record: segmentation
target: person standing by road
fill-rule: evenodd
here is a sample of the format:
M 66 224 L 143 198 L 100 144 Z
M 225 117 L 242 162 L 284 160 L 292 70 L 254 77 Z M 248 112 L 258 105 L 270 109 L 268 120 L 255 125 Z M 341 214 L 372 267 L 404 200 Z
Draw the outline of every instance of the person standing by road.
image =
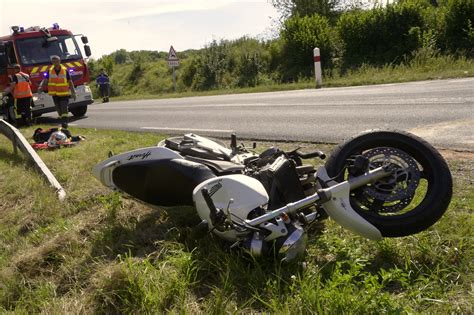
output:
M 29 75 L 25 73 L 21 72 L 21 68 L 18 64 L 14 64 L 13 66 L 15 73 L 14 75 L 10 76 L 10 84 L 9 88 L 4 91 L 4 94 L 9 93 L 13 94 L 13 103 L 15 118 L 17 124 L 21 118 L 25 125 L 30 125 L 32 119 L 31 115 L 32 97 L 31 85 Z
M 48 94 L 52 96 L 56 109 L 61 120 L 61 124 L 63 128 L 68 128 L 68 114 L 69 96 L 76 100 L 76 94 L 73 82 L 65 66 L 61 65 L 61 60 L 59 56 L 53 55 L 51 58 L 52 64 L 45 79 L 41 83 L 38 91 L 42 92 L 45 86 L 47 86 Z
M 109 102 L 110 85 L 110 81 L 108 76 L 102 68 L 99 75 L 96 80 L 96 84 L 99 88 L 101 96 L 103 99 L 103 103 L 108 102 Z

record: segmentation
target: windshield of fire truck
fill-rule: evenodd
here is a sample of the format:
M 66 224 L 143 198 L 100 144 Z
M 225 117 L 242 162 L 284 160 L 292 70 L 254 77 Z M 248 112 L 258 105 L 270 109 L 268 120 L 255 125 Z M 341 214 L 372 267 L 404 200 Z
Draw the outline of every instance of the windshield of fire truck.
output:
M 53 55 L 59 55 L 62 61 L 69 60 L 74 60 L 81 59 L 82 57 L 80 50 L 74 37 L 67 35 L 60 36 L 57 36 L 58 41 L 47 42 L 45 37 L 40 37 L 21 39 L 17 40 L 16 42 L 19 61 L 22 65 L 29 65 L 51 63 L 50 58 Z

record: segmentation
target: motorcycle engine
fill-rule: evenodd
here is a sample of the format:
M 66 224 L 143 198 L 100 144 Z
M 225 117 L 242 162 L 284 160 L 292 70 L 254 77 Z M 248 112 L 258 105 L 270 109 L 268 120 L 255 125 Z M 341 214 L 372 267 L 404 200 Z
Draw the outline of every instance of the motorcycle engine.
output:
M 275 239 L 275 240 L 271 247 L 270 244 L 262 234 L 257 232 L 253 233 L 252 237 L 246 240 L 244 247 L 253 257 L 267 256 L 271 254 L 277 257 L 283 262 L 289 262 L 293 261 L 304 254 L 306 248 L 307 236 L 302 227 L 295 223 L 291 222 L 292 223 L 285 224 L 287 232 L 285 236 L 281 236 Z

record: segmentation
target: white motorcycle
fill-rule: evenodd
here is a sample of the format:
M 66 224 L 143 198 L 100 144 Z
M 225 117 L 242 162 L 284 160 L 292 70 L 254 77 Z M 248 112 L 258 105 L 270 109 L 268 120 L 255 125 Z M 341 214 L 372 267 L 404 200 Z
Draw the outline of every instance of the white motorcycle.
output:
M 346 141 L 335 148 L 325 164 L 317 169 L 310 165 L 303 164 L 303 160 L 314 158 L 325 159 L 325 154 L 319 151 L 305 153 L 295 150 L 288 152 L 272 147 L 259 154 L 243 146 L 238 146 L 236 136 L 232 135 L 229 149 L 223 142 L 192 134 L 166 139 L 154 147 L 143 148 L 113 156 L 95 166 L 93 170 L 94 176 L 109 188 L 120 191 L 152 206 L 194 205 L 202 222 L 196 227 L 196 231 L 209 231 L 228 241 L 231 247 L 241 247 L 254 256 L 274 254 L 284 261 L 290 261 L 304 253 L 306 238 L 305 227 L 314 222 L 330 217 L 342 226 L 364 237 L 375 240 L 385 237 L 400 237 L 423 231 L 439 220 L 449 205 L 452 194 L 452 177 L 446 162 L 432 146 L 420 138 L 406 132 L 377 130 L 363 133 Z

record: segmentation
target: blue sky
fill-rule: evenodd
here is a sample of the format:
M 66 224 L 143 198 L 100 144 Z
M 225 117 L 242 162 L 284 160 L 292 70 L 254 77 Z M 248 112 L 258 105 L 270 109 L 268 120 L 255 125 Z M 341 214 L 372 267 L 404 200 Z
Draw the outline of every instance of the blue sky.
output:
M 56 22 L 62 27 L 87 35 L 95 58 L 122 48 L 129 50 L 156 50 L 167 51 L 172 44 L 177 51 L 193 48 L 201 48 L 214 39 L 234 39 L 245 35 L 269 38 L 277 32 L 276 21 L 278 14 L 267 0 L 157 0 L 108 0 L 104 1 L 94 0 L 21 0 L 0 0 L 0 35 L 9 34 L 11 25 L 30 26 L 49 26 Z

